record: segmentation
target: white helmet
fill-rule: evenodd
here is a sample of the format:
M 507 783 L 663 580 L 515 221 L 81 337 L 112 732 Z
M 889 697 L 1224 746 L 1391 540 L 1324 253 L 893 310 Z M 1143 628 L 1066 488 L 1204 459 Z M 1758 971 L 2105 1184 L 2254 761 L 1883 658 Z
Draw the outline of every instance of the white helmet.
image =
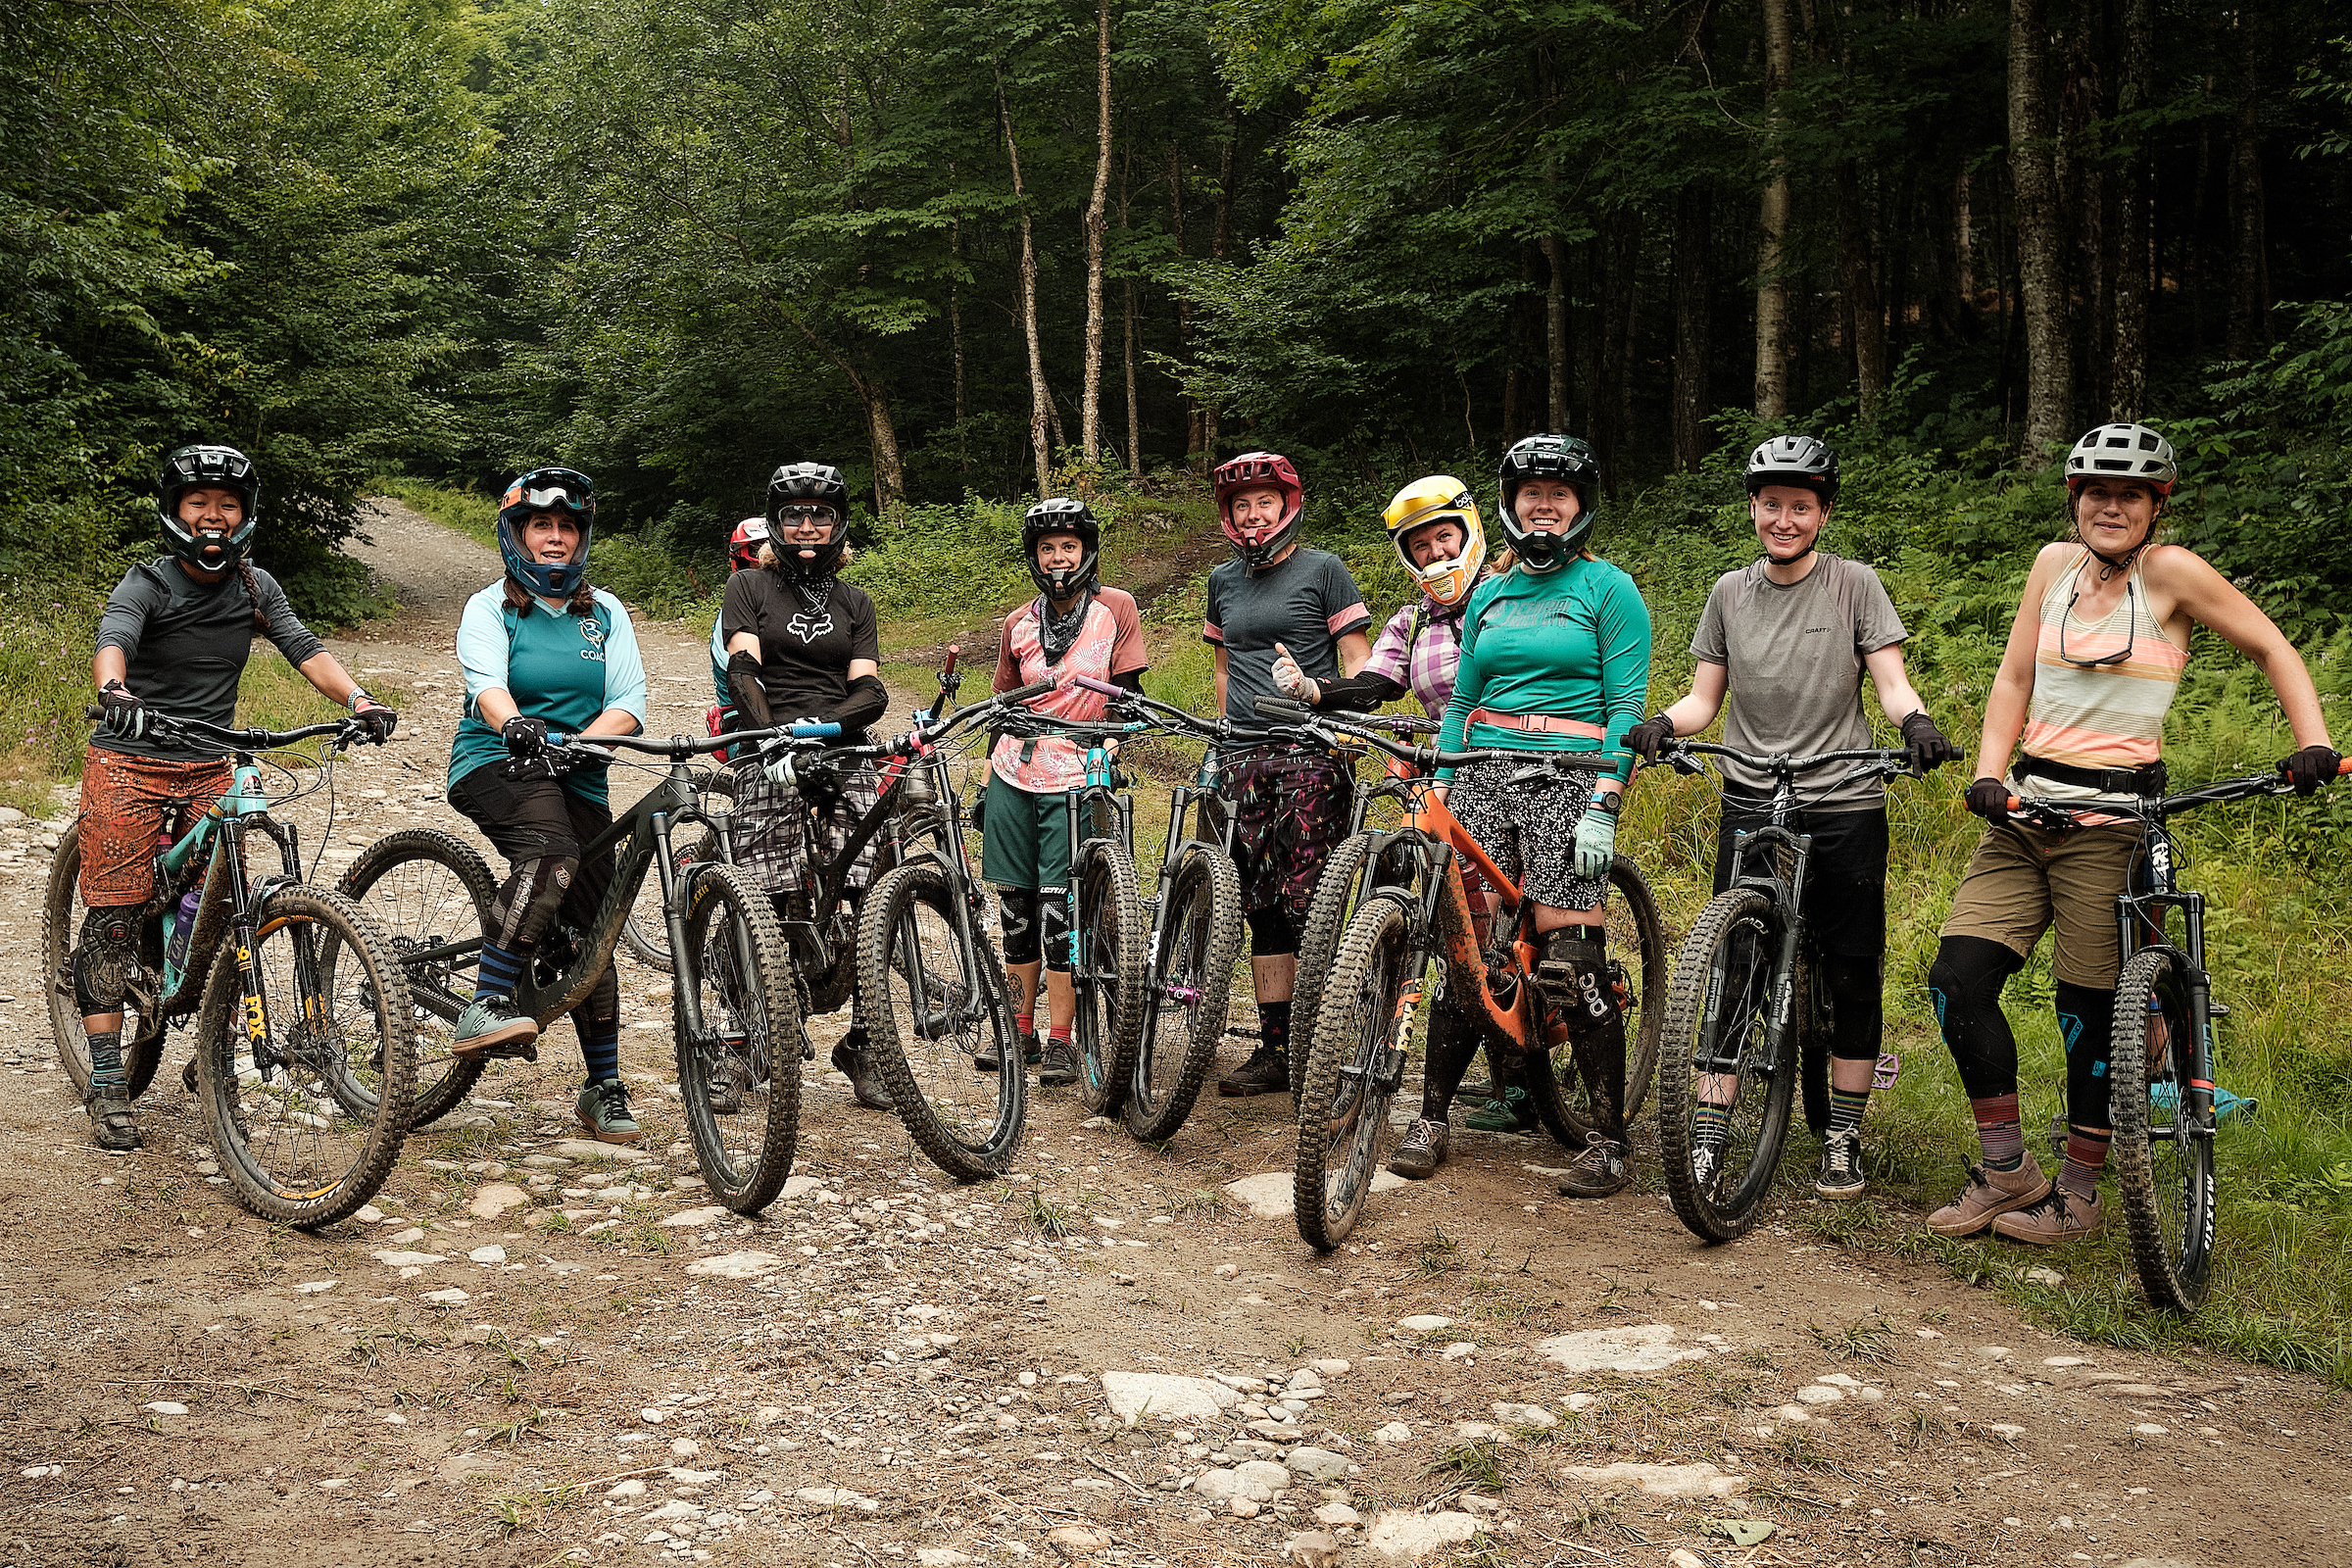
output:
M 2149 484 L 2160 496 L 2170 496 L 2178 480 L 2179 471 L 2173 447 L 2153 429 L 2138 423 L 2123 422 L 2100 425 L 2080 437 L 2066 459 L 2066 480 L 2071 492 L 2089 479 L 2101 477 L 2133 480 Z

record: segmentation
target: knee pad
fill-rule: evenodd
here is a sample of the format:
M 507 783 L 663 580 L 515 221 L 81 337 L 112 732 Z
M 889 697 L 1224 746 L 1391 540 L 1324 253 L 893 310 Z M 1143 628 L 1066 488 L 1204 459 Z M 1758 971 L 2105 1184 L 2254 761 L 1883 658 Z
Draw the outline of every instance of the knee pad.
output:
M 1822 955 L 1817 958 L 1820 981 L 1832 1000 L 1834 1023 L 1828 1054 L 1838 1060 L 1877 1060 L 1884 1040 L 1883 961 L 1877 956 Z
M 1038 896 L 1038 929 L 1044 963 L 1049 970 L 1067 973 L 1070 969 L 1070 928 L 1066 889 L 1043 889 Z
M 1583 1030 L 1604 1027 L 1622 1018 L 1622 1010 L 1608 972 L 1603 942 L 1584 934 L 1590 927 L 1564 927 L 1546 936 L 1542 966 L 1544 980 L 1558 987 L 1557 1004 L 1562 1006 L 1573 1029 Z
M 1943 938 L 1929 977 L 1931 997 L 1943 1038 L 1971 1100 L 1993 1098 L 2015 1091 L 2018 1050 L 1999 999 L 2006 979 L 2023 967 L 2023 959 L 2003 944 L 1978 937 L 1951 936 Z
M 1265 957 L 1295 954 L 1298 946 L 1295 926 L 1287 906 L 1279 904 L 1264 909 L 1245 911 L 1251 938 L 1251 957 Z
M 1005 962 L 1012 964 L 1038 963 L 1042 954 L 1042 940 L 1040 928 L 1040 900 L 1036 889 L 1000 888 Z
M 497 918 L 496 944 L 513 953 L 529 953 L 544 936 L 578 868 L 577 857 L 568 856 L 546 856 L 517 864 L 502 890 Z
M 72 964 L 77 1004 L 83 1016 L 103 1015 L 122 1010 L 131 968 L 136 964 L 141 908 L 134 906 L 87 908 Z
M 569 1014 L 584 1039 L 600 1026 L 607 1031 L 612 1030 L 618 1020 L 618 990 L 616 969 L 609 964 L 585 1000 Z
M 2058 980 L 2054 1003 L 2060 1033 L 2067 1052 L 2068 1118 L 2075 1125 L 2103 1129 L 2111 1125 L 2111 1079 L 2109 1075 L 2115 993 Z

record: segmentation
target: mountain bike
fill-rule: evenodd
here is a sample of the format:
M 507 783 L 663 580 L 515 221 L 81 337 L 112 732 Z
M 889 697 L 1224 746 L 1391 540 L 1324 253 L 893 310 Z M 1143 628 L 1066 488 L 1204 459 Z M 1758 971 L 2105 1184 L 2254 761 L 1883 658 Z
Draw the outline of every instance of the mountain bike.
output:
M 638 896 L 622 925 L 622 941 L 630 954 L 649 968 L 667 975 L 673 969 L 659 877 L 643 879 Z M 723 767 L 695 773 L 695 791 L 705 809 L 709 809 L 713 797 L 732 802 L 736 788 L 732 772 Z M 673 847 L 673 856 L 679 868 L 696 861 L 718 858 L 715 834 L 706 829 L 687 843 Z
M 2197 1311 L 2209 1291 L 2211 1255 L 2217 1232 L 2216 1115 L 2217 1051 L 2213 1022 L 2229 1011 L 2214 999 L 2206 959 L 2203 894 L 2180 888 L 2169 818 L 2205 806 L 2285 794 L 2292 788 L 2274 772 L 2219 781 L 2176 794 L 2090 805 L 2010 798 L 2009 813 L 2048 832 L 2079 831 L 2086 816 L 2142 823 L 2145 871 L 2116 897 L 2115 910 L 2123 959 L 2116 990 L 2110 1062 L 2112 1154 L 2139 1280 L 2151 1305 L 2185 1314 Z M 2183 912 L 2183 942 L 2175 945 L 2165 938 L 2165 910 Z M 2352 773 L 2350 758 L 2339 765 L 2339 775 Z
M 1566 1027 L 1535 979 L 1539 946 L 1532 903 L 1433 793 L 1434 770 L 1493 760 L 1515 765 L 1510 785 L 1531 785 L 1553 773 L 1603 771 L 1612 763 L 1597 754 L 1482 750 L 1448 753 L 1392 742 L 1371 726 L 1317 714 L 1280 699 L 1260 699 L 1259 712 L 1331 737 L 1348 734 L 1405 765 L 1395 777 L 1404 818 L 1396 829 L 1372 834 L 1366 849 L 1367 885 L 1342 938 L 1322 992 L 1299 1108 L 1294 1169 L 1294 1214 L 1301 1238 L 1321 1251 L 1333 1249 L 1353 1230 L 1378 1168 L 1392 1101 L 1401 1084 L 1423 1003 L 1454 1008 L 1492 1043 L 1538 1058 L 1523 1075 L 1548 1131 L 1580 1148 L 1592 1125 L 1571 1097 L 1573 1062 Z M 1653 894 L 1631 859 L 1619 855 L 1611 867 L 1607 926 L 1611 983 L 1627 1018 L 1629 1097 L 1639 1063 L 1654 1046 L 1653 987 L 1664 981 L 1665 933 Z M 1495 909 L 1483 939 L 1466 889 L 1473 874 L 1492 891 Z
M 351 900 L 303 881 L 297 827 L 273 818 L 257 757 L 319 738 L 332 742 L 318 760 L 322 770 L 367 733 L 356 718 L 275 732 L 158 717 L 151 731 L 172 744 L 209 746 L 232 758 L 232 783 L 222 799 L 202 813 L 180 801 L 156 857 L 152 895 L 140 913 L 140 955 L 125 995 L 124 1064 L 133 1100 L 153 1081 L 167 1028 L 196 1020 L 191 1083 L 223 1174 L 243 1205 L 265 1219 L 309 1230 L 336 1223 L 364 1206 L 389 1174 L 408 1130 L 416 1072 L 413 1017 L 403 970 L 386 937 Z M 91 1066 L 71 963 L 83 913 L 78 891 L 81 822 L 64 834 L 52 863 L 44 910 L 43 958 L 61 1062 L 86 1101 Z M 246 863 L 247 837 L 257 833 L 276 843 L 281 869 L 256 878 Z
M 701 799 L 707 777 L 688 764 L 722 746 L 779 738 L 822 739 L 838 726 L 806 724 L 719 737 L 549 736 L 548 755 L 559 766 L 612 762 L 617 750 L 663 758 L 669 765 L 662 781 L 580 852 L 583 861 L 610 857 L 616 871 L 585 932 L 560 918 L 533 955 L 513 1005 L 544 1026 L 587 1000 L 614 952 L 650 867 L 656 870 L 673 968 L 673 1033 L 681 1102 L 698 1163 L 712 1198 L 736 1213 L 755 1213 L 767 1206 L 790 1174 L 797 1147 L 802 1061 L 809 1055 L 790 955 L 766 895 L 733 864 L 730 815 L 707 811 Z M 493 924 L 498 881 L 472 847 L 438 829 L 408 829 L 375 842 L 347 868 L 337 886 L 386 929 L 430 1046 L 429 1080 L 419 1099 L 419 1126 L 457 1107 L 480 1078 L 488 1059 L 456 1057 L 448 1051 L 457 1018 L 472 1001 L 484 931 Z M 679 856 L 676 835 L 704 828 L 718 856 L 701 860 Z
M 1765 827 L 1735 832 L 1731 883 L 1697 915 L 1677 957 L 1665 1011 L 1658 1090 L 1661 1155 L 1672 1204 L 1685 1226 L 1705 1242 L 1731 1242 L 1751 1228 L 1775 1178 L 1791 1118 L 1795 1084 L 1813 1058 L 1825 1076 L 1831 999 L 1824 994 L 1802 911 L 1812 836 L 1787 826 L 1797 808 L 1795 778 L 1800 774 L 1846 762 L 1838 782 L 1911 774 L 1908 751 L 1864 749 L 1804 756 L 1759 756 L 1706 742 L 1668 741 L 1662 759 L 1681 773 L 1702 774 L 1705 756 L 1728 758 L 1774 779 Z

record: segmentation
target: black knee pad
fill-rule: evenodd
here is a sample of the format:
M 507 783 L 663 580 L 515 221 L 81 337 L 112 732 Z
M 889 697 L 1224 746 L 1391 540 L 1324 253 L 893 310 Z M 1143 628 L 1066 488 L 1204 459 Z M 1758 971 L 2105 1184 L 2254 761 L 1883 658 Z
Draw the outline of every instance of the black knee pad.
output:
M 1038 930 L 1046 969 L 1067 973 L 1070 969 L 1070 930 L 1067 889 L 1042 889 L 1038 896 Z
M 618 1020 L 618 990 L 616 968 L 609 964 L 585 1000 L 571 1010 L 570 1017 L 584 1038 L 600 1024 L 609 1029 Z
M 2024 960 L 2004 944 L 1972 936 L 1943 937 L 1928 981 L 1942 1037 L 1953 1056 L 1967 1094 L 1973 1099 L 1992 1098 L 2015 1092 L 2018 1054 L 2014 1037 L 1999 1001 L 2006 979 L 2023 967 Z
M 1548 972 L 1544 978 L 1559 987 L 1554 1003 L 1561 1006 L 1571 1027 L 1580 1030 L 1602 1028 L 1620 1020 L 1623 1013 L 1609 975 L 1603 943 L 1585 934 L 1591 927 L 1564 927 L 1545 936 L 1542 967 Z
M 548 856 L 517 863 L 501 892 L 494 940 L 509 952 L 528 953 L 541 941 L 579 868 L 576 854 L 564 856 Z
M 1039 893 L 1034 889 L 1001 888 L 1002 921 L 1005 961 L 1009 964 L 1025 964 L 1039 962 L 1042 953 Z
M 1251 956 L 1266 957 L 1295 954 L 1298 947 L 1296 928 L 1288 906 L 1278 904 L 1263 909 L 1245 911 L 1251 937 Z
M 2068 1119 L 2076 1125 L 2099 1129 L 2111 1128 L 2111 1079 L 2109 1075 L 2115 994 L 2060 980 L 2056 982 L 2054 1004 L 2061 1036 L 2067 1052 Z
M 137 961 L 141 910 L 137 906 L 86 908 L 72 965 L 77 1004 L 83 1016 L 100 1016 L 122 1010 L 130 972 Z

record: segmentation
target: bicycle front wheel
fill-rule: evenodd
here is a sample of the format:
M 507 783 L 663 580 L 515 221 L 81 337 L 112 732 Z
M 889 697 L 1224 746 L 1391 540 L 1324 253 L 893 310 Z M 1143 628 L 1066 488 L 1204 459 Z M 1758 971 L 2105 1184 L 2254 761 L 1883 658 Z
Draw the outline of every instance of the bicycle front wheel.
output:
M 954 904 L 963 893 L 938 861 L 923 858 L 901 866 L 882 877 L 867 893 L 860 920 L 858 985 L 873 1060 L 912 1140 L 938 1166 L 959 1180 L 978 1182 L 1007 1169 L 1022 1137 L 1028 1088 L 1000 961 L 978 931 L 966 947 Z M 1004 1067 L 984 1072 L 975 1064 L 992 1043 Z
M 2191 1081 L 2211 1074 L 2198 1071 L 2195 1028 L 2184 977 L 2176 956 L 2160 948 L 2139 951 L 2124 965 L 2117 988 L 2110 1068 L 2114 1160 L 2137 1272 L 2151 1305 L 2182 1313 L 2195 1312 L 2207 1295 L 2216 1212 L 2215 1142 L 2209 1091 L 2191 1091 Z
M 1793 1036 L 1783 1060 L 1767 1073 L 1761 1060 L 1771 1009 L 1773 973 L 1781 944 L 1781 916 L 1770 900 L 1753 890 L 1736 889 L 1714 899 L 1700 914 L 1678 955 L 1664 1014 L 1657 1086 L 1661 1157 L 1674 1209 L 1687 1228 L 1706 1242 L 1732 1241 L 1751 1228 L 1777 1170 L 1790 1121 L 1796 1063 Z
M 1319 873 L 1298 942 L 1296 984 L 1291 1014 L 1292 1038 L 1311 1043 L 1324 985 L 1342 938 L 1360 900 L 1372 835 L 1358 832 L 1346 838 L 1332 852 Z M 1289 1052 L 1292 1097 L 1296 1111 L 1303 1090 L 1310 1048 Z
M 771 1202 L 790 1175 L 796 1152 L 801 1098 L 802 1025 L 789 955 L 766 897 L 738 869 L 720 862 L 694 865 L 685 884 L 687 957 L 676 969 L 673 1014 L 680 1093 L 690 1138 L 709 1190 L 716 1200 L 736 1213 L 755 1214 Z M 699 1003 L 700 1034 L 689 1029 L 686 998 L 690 992 Z
M 389 943 L 406 976 L 416 1044 L 416 1087 L 410 1127 L 424 1128 L 463 1104 L 485 1072 L 485 1060 L 462 1061 L 452 1054 L 456 1019 L 473 1000 L 479 942 L 492 922 L 499 883 L 480 855 L 465 842 L 439 829 L 399 830 L 366 848 L 337 880 L 336 891 L 358 906 Z
M 1184 852 L 1167 894 L 1157 972 L 1145 977 L 1144 1018 L 1127 1099 L 1126 1123 L 1133 1138 L 1151 1143 L 1172 1138 L 1192 1110 L 1226 1028 L 1232 976 L 1242 932 L 1240 877 L 1231 859 L 1221 852 L 1201 845 Z
M 1076 1006 L 1075 1037 L 1079 1059 L 1078 1098 L 1092 1113 L 1118 1114 L 1132 1078 L 1136 1050 L 1143 1026 L 1146 935 L 1132 862 L 1119 845 L 1105 841 L 1084 850 L 1077 875 L 1078 898 L 1072 983 Z
M 246 966 L 232 944 L 224 944 L 207 983 L 197 1034 L 198 1100 L 222 1171 L 245 1207 L 272 1222 L 313 1230 L 346 1219 L 371 1198 L 390 1172 L 408 1129 L 416 1077 L 414 1017 L 403 970 L 392 947 L 350 900 L 322 889 L 293 885 L 272 893 L 263 905 Z
M 1664 921 L 1652 890 L 1630 858 L 1617 856 L 1610 873 L 1611 896 L 1604 908 L 1605 946 L 1611 986 L 1624 1012 L 1627 1049 L 1623 1117 L 1629 1128 L 1646 1104 L 1656 1071 L 1665 1025 L 1664 1000 L 1669 984 L 1669 957 Z M 1595 1124 L 1590 1109 L 1590 1097 L 1577 1072 L 1571 1048 L 1564 1041 L 1551 1050 L 1548 1070 L 1526 1073 L 1536 1110 L 1549 1133 L 1570 1150 L 1581 1150 Z
M 1362 904 L 1344 937 L 1325 989 L 1298 1116 L 1294 1171 L 1294 1216 L 1301 1238 L 1322 1252 L 1335 1249 L 1355 1227 L 1378 1167 L 1392 1097 L 1388 1060 L 1412 1020 L 1398 1016 L 1406 981 L 1408 916 L 1395 898 L 1375 897 Z
M 659 973 L 671 973 L 675 967 L 670 950 L 659 869 L 649 867 L 622 926 L 622 943 L 634 957 Z M 689 865 L 718 860 L 715 832 L 708 826 L 697 826 L 671 839 L 675 869 L 682 873 Z M 731 802 L 735 791 L 732 772 L 723 768 L 697 772 L 694 786 L 699 796 L 721 795 Z M 626 856 L 627 845 L 615 849 L 616 857 Z

